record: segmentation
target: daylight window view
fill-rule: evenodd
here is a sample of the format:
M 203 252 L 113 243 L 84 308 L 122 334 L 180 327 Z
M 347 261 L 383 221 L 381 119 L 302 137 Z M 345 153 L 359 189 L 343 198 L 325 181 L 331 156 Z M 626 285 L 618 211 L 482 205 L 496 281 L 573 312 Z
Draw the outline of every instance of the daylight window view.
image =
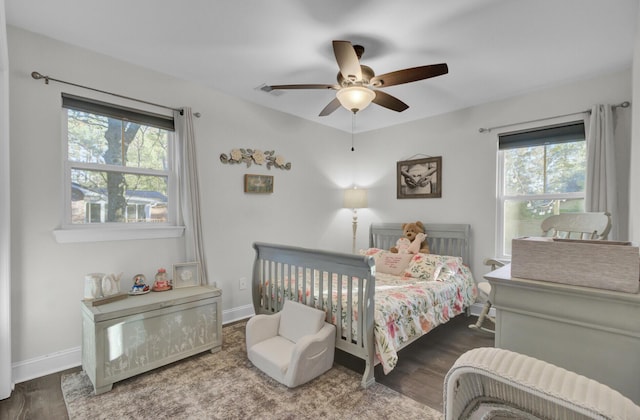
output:
M 169 146 L 173 133 L 168 130 L 126 120 L 67 108 L 68 154 L 67 165 L 71 183 L 71 224 L 123 223 L 155 223 L 168 221 Z
M 568 212 L 584 212 L 584 200 L 586 169 L 586 141 L 577 141 L 564 143 L 548 144 L 539 146 L 515 148 L 503 150 L 503 182 L 504 240 L 503 247 L 505 255 L 511 255 L 511 239 L 524 236 L 540 236 L 540 226 L 542 221 L 550 215 Z

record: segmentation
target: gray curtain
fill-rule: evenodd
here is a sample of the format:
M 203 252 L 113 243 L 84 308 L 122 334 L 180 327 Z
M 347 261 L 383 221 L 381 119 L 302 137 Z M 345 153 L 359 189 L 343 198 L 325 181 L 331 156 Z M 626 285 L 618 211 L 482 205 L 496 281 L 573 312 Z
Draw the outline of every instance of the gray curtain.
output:
M 176 112 L 174 116 L 176 127 L 178 166 L 177 170 L 180 193 L 180 213 L 185 229 L 185 240 L 186 258 L 188 262 L 199 262 L 202 276 L 202 284 L 208 284 L 207 266 L 205 257 L 200 208 L 200 200 L 194 127 L 193 122 L 193 116 L 191 108 L 185 107 L 182 113 Z
M 615 159 L 614 124 L 612 105 L 596 105 L 592 107 L 591 114 L 586 118 L 585 125 L 588 129 L 587 136 L 587 175 L 585 209 L 589 212 L 610 212 L 612 220 L 612 227 L 608 239 L 615 240 L 619 239 L 618 228 L 618 204 Z

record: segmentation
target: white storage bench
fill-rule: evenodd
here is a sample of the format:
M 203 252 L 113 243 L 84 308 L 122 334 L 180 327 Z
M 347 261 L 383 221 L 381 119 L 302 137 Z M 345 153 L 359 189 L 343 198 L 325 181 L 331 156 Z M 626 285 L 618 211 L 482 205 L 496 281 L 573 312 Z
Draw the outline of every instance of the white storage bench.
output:
M 94 385 L 95 394 L 100 394 L 111 390 L 113 383 L 207 350 L 214 352 L 221 350 L 222 342 L 221 291 L 214 287 L 199 286 L 183 288 L 162 292 L 152 292 L 139 296 L 130 296 L 125 299 L 93 307 L 90 302 L 82 301 L 82 366 Z

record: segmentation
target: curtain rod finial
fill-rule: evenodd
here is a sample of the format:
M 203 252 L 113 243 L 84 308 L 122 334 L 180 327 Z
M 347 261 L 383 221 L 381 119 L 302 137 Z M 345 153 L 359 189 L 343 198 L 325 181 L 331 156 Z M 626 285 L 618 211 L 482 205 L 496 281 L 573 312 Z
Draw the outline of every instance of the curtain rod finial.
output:
M 35 71 L 31 73 L 32 78 L 36 80 L 43 79 L 45 80 L 45 84 L 49 84 L 49 76 L 45 76 L 36 71 Z
M 483 133 L 491 131 L 489 130 L 491 129 L 483 128 L 479 128 L 478 131 L 479 133 Z

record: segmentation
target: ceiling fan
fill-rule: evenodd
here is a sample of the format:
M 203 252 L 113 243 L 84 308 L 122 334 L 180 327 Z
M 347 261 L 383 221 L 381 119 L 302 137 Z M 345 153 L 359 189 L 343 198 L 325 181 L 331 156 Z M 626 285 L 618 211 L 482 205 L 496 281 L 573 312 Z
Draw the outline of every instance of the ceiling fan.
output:
M 448 67 L 445 63 L 415 67 L 391 72 L 376 76 L 374 72 L 370 67 L 360 64 L 360 59 L 364 51 L 364 47 L 357 45 L 353 45 L 348 41 L 333 40 L 333 46 L 334 54 L 340 71 L 337 76 L 337 84 L 310 84 L 276 85 L 266 86 L 266 90 L 309 89 L 329 89 L 336 90 L 336 97 L 320 112 L 319 116 L 327 116 L 341 106 L 355 113 L 367 107 L 371 102 L 394 111 L 401 112 L 409 108 L 407 104 L 395 97 L 375 88 L 382 88 L 412 82 L 443 75 L 448 73 Z

